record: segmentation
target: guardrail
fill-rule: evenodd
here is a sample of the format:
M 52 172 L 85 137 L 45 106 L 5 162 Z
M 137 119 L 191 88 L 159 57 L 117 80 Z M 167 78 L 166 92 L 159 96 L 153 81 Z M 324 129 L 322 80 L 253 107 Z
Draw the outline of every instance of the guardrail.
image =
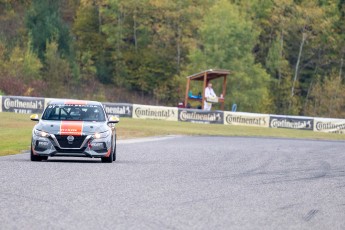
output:
M 175 107 L 156 106 L 122 103 L 116 103 L 104 102 L 103 105 L 107 114 L 138 119 L 146 119 L 163 120 L 184 122 L 201 123 L 217 124 L 232 125 L 251 126 L 271 128 L 282 128 L 306 130 L 319 132 L 323 132 L 345 134 L 345 119 L 323 118 L 316 117 L 290 116 L 267 114 L 221 111 L 206 111 L 194 109 L 179 108 Z M 30 114 L 35 113 L 42 113 L 47 103 L 54 98 L 22 97 L 24 96 L 0 96 L 0 112 L 10 112 Z

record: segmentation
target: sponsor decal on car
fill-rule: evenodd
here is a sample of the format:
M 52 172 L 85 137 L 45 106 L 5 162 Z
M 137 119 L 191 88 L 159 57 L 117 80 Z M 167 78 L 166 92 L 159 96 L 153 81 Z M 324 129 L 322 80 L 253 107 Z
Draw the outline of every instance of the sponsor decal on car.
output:
M 83 121 L 61 121 L 60 130 L 60 135 L 66 135 L 81 136 L 83 131 Z

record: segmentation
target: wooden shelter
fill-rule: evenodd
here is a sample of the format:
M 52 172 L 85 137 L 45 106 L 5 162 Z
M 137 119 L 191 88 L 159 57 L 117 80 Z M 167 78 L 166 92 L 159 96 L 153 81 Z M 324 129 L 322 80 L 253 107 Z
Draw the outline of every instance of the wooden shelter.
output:
M 205 93 L 205 89 L 209 81 L 219 78 L 223 78 L 222 94 L 223 96 L 222 98 L 218 97 L 218 103 L 221 103 L 221 110 L 224 110 L 224 100 L 226 93 L 226 88 L 227 76 L 231 73 L 227 70 L 216 70 L 210 69 L 188 76 L 187 79 L 186 92 L 184 105 L 187 106 L 189 100 L 190 101 L 200 101 L 202 105 L 202 109 L 204 109 Z M 190 85 L 191 81 L 203 81 L 203 85 L 202 98 L 193 98 L 189 97 L 189 95 Z

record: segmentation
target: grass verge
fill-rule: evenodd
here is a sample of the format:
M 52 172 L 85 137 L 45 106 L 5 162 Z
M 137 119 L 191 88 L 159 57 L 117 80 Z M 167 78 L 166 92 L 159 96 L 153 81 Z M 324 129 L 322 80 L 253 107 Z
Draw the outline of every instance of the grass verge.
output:
M 219 125 L 215 125 L 188 123 L 167 121 L 149 120 L 141 120 L 126 118 L 122 118 L 120 122 L 117 126 L 117 134 L 119 139 L 127 139 L 141 137 L 167 135 L 200 135 L 223 136 L 246 136 L 269 137 L 294 138 L 333 140 L 345 140 L 345 135 L 326 133 L 319 133 L 310 131 L 283 129 L 275 129 L 254 127 Z M 36 123 L 29 120 L 29 114 L 0 113 L 0 156 L 18 153 L 23 150 L 29 149 L 32 128 Z

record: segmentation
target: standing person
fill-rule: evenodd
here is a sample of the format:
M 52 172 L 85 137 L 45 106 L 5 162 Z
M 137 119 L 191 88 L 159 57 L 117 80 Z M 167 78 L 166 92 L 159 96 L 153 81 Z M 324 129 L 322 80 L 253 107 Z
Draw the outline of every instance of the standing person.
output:
M 205 97 L 204 106 L 204 110 L 209 111 L 210 111 L 212 107 L 212 103 L 207 102 L 207 98 L 212 97 L 216 97 L 216 95 L 212 87 L 212 83 L 209 82 L 207 87 L 205 89 Z

